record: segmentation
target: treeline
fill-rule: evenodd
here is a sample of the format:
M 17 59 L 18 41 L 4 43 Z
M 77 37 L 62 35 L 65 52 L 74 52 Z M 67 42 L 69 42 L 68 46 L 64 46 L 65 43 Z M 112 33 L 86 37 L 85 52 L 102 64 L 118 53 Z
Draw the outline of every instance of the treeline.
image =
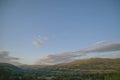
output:
M 53 71 L 47 72 L 47 71 L 44 73 L 40 72 L 42 73 L 38 72 L 40 73 L 34 72 L 26 72 L 28 71 L 24 72 L 14 72 L 13 70 L 7 69 L 3 67 L 0 67 L 0 80 L 120 80 L 120 74 L 119 72 L 107 73 L 91 73 L 87 74 L 83 73 L 67 72 L 62 71 L 61 70 L 62 74 L 58 72 L 53 72 L 55 71 L 51 72 Z

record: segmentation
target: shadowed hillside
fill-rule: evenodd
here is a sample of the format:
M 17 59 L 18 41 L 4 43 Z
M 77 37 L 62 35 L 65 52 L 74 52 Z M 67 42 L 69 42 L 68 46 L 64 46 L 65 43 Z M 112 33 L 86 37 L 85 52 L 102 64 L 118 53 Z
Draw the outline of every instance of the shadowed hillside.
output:
M 0 63 L 0 68 L 11 69 L 9 70 L 16 71 L 21 71 L 22 69 L 17 66 L 11 64 L 5 63 Z

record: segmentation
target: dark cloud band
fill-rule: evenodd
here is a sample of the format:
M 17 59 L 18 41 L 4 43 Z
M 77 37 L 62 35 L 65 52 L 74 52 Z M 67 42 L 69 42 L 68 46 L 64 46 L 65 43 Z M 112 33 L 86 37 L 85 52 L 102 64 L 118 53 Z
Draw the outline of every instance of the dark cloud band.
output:
M 8 63 L 16 65 L 20 65 L 22 63 L 20 63 L 16 60 L 19 60 L 19 58 L 9 56 L 9 52 L 8 51 L 0 50 L 0 62 L 3 63 Z

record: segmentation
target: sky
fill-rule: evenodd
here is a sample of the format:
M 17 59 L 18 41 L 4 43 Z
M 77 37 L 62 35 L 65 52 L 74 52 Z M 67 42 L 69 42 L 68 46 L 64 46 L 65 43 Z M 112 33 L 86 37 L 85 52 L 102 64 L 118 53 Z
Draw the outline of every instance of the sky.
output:
M 0 3 L 0 37 L 0 57 L 1 62 L 23 63 L 24 64 L 39 64 L 41 63 L 52 64 L 56 63 L 73 61 L 73 57 L 76 58 L 80 57 L 81 58 L 98 57 L 102 56 L 103 57 L 116 57 L 114 56 L 120 57 L 120 23 L 120 1 L 118 0 L 1 0 Z M 105 48 L 106 50 L 103 49 Z

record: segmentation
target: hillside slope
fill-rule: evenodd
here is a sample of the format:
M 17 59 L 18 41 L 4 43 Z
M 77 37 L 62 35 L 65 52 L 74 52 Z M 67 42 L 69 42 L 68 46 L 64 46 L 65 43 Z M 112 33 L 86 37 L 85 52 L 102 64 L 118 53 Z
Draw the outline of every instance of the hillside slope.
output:
M 75 72 L 101 72 L 99 73 L 103 72 L 101 73 L 106 72 L 120 72 L 120 58 L 115 59 L 101 58 L 93 58 L 89 59 L 78 60 L 68 63 L 63 63 L 55 65 L 47 65 L 49 66 L 45 65 L 47 66 L 42 65 L 44 66 L 40 65 L 25 65 L 17 67 L 13 65 L 5 63 L 0 63 L 0 67 L 2 67 L 10 69 L 16 71 L 24 70 L 28 71 L 41 72 L 57 72 L 55 71 L 60 72 L 70 72 L 68 71 Z
M 22 70 L 22 69 L 18 67 L 11 64 L 5 63 L 0 63 L 0 68 L 2 68 L 9 69 L 13 71 L 17 71 L 17 72 Z
M 92 72 L 97 71 L 109 71 L 107 72 L 111 71 L 109 72 L 114 71 L 120 72 L 120 58 L 115 59 L 101 58 L 92 58 L 90 59 L 78 60 L 68 63 L 64 63 L 55 65 L 55 67 L 60 68 L 73 70 L 80 71 L 94 71 Z

